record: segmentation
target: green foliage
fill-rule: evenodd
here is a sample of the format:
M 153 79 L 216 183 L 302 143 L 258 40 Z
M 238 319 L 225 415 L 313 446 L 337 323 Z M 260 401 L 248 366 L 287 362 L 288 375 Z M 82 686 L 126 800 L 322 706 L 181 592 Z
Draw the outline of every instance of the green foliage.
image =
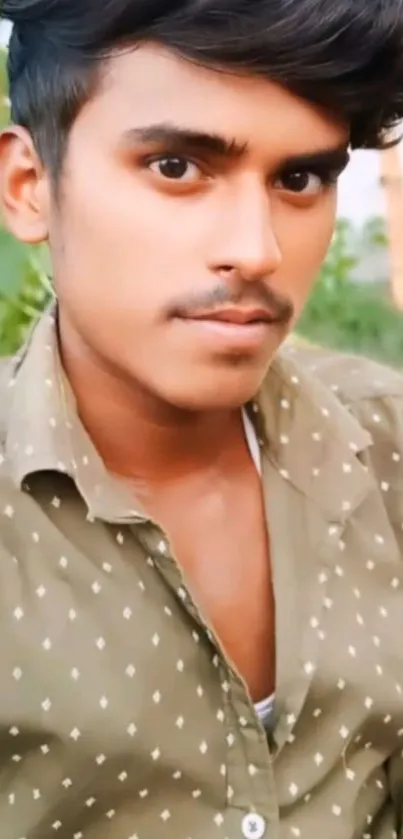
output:
M 357 242 L 355 241 L 356 250 L 352 251 L 353 238 L 351 225 L 346 221 L 340 221 L 328 256 L 315 289 L 298 324 L 296 333 L 316 344 L 337 350 L 363 354 L 392 366 L 403 366 L 403 313 L 396 310 L 389 298 L 387 285 L 361 282 L 354 279 L 359 264 Z M 382 222 L 378 219 L 372 219 L 363 230 L 361 237 L 361 249 L 375 255 L 378 249 L 386 247 L 386 239 Z
M 52 296 L 52 290 L 46 270 L 47 255 L 46 251 L 40 248 L 28 248 L 18 243 L 8 234 L 0 228 L 0 355 L 9 355 L 14 353 L 23 342 L 31 324 L 49 303 Z
M 7 54 L 5 50 L 0 48 L 0 129 L 6 125 L 9 118 L 8 93 L 8 88 L 6 68 Z

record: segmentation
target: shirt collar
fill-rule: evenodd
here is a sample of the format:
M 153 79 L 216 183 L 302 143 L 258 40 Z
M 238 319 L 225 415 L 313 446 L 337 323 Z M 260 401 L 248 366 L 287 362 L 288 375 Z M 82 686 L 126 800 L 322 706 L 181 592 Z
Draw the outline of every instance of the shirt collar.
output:
M 299 491 L 316 503 L 329 520 L 344 523 L 375 485 L 375 481 L 362 462 L 361 455 L 372 443 L 372 436 L 334 394 L 322 382 L 299 363 L 292 350 L 286 348 L 279 352 L 269 371 L 267 378 L 254 405 L 255 421 L 260 433 L 264 453 L 286 481 L 290 481 Z
M 311 374 L 302 368 L 287 350 L 282 350 L 271 366 L 257 399 L 246 408 L 255 427 L 264 457 L 268 457 L 285 481 L 290 481 L 300 492 L 314 500 L 330 519 L 343 522 L 360 503 L 373 485 L 373 481 L 358 457 L 372 442 L 371 436 L 331 392 Z M 33 330 L 23 350 L 13 361 L 6 374 L 8 408 L 5 431 L 7 460 L 14 481 L 18 487 L 30 476 L 40 471 L 54 471 L 65 474 L 73 480 L 87 505 L 90 516 L 116 522 L 144 520 L 140 512 L 133 509 L 132 493 L 126 485 L 109 474 L 79 419 L 73 394 L 63 371 L 59 354 L 55 310 L 44 315 Z
M 56 309 L 52 308 L 41 318 L 32 331 L 21 353 L 14 359 L 8 374 L 9 407 L 6 430 L 6 455 L 13 480 L 17 486 L 36 473 L 45 471 L 63 473 L 74 481 L 87 506 L 89 518 L 100 518 L 112 522 L 125 522 L 145 519 L 133 506 L 133 496 L 128 486 L 108 473 L 102 460 L 78 417 L 75 398 L 63 369 L 59 351 Z

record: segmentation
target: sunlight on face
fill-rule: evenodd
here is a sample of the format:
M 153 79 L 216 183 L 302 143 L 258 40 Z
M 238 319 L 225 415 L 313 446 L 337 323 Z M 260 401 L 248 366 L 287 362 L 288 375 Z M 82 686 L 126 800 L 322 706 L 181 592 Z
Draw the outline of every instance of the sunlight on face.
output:
M 257 391 L 274 353 L 302 309 L 328 247 L 334 224 L 337 178 L 347 161 L 347 129 L 272 83 L 252 76 L 240 77 L 196 66 L 151 44 L 112 59 L 98 94 L 84 107 L 72 130 L 64 176 L 61 226 L 54 232 L 51 243 L 62 310 L 72 330 L 100 359 L 170 403 L 187 408 L 242 404 Z M 221 321 L 208 316 L 222 313 Z

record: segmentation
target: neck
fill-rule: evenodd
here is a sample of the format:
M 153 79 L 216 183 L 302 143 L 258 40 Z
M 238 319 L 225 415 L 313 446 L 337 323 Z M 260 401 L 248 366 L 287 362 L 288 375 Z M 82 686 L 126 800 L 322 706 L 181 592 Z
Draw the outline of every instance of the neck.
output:
M 223 459 L 227 460 L 230 452 L 236 453 L 245 448 L 241 410 L 198 412 L 180 410 L 161 401 L 139 384 L 130 382 L 106 366 L 79 342 L 72 340 L 62 321 L 59 326 L 62 363 L 74 394 L 80 419 L 108 470 L 119 477 L 144 484 L 167 483 L 196 472 L 204 473 L 219 469 Z

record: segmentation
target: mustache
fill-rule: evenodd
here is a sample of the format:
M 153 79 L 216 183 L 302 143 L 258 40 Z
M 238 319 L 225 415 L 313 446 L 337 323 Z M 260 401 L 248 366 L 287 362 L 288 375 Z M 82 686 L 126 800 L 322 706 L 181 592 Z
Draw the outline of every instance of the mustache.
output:
M 200 313 L 216 309 L 221 306 L 260 307 L 267 309 L 272 316 L 273 321 L 287 325 L 294 318 L 294 305 L 289 299 L 263 284 L 257 285 L 251 290 L 250 283 L 245 283 L 242 288 L 231 290 L 224 284 L 220 284 L 211 289 L 201 293 L 195 292 L 172 301 L 167 308 L 167 317 L 172 318 L 183 318 L 196 316 Z

